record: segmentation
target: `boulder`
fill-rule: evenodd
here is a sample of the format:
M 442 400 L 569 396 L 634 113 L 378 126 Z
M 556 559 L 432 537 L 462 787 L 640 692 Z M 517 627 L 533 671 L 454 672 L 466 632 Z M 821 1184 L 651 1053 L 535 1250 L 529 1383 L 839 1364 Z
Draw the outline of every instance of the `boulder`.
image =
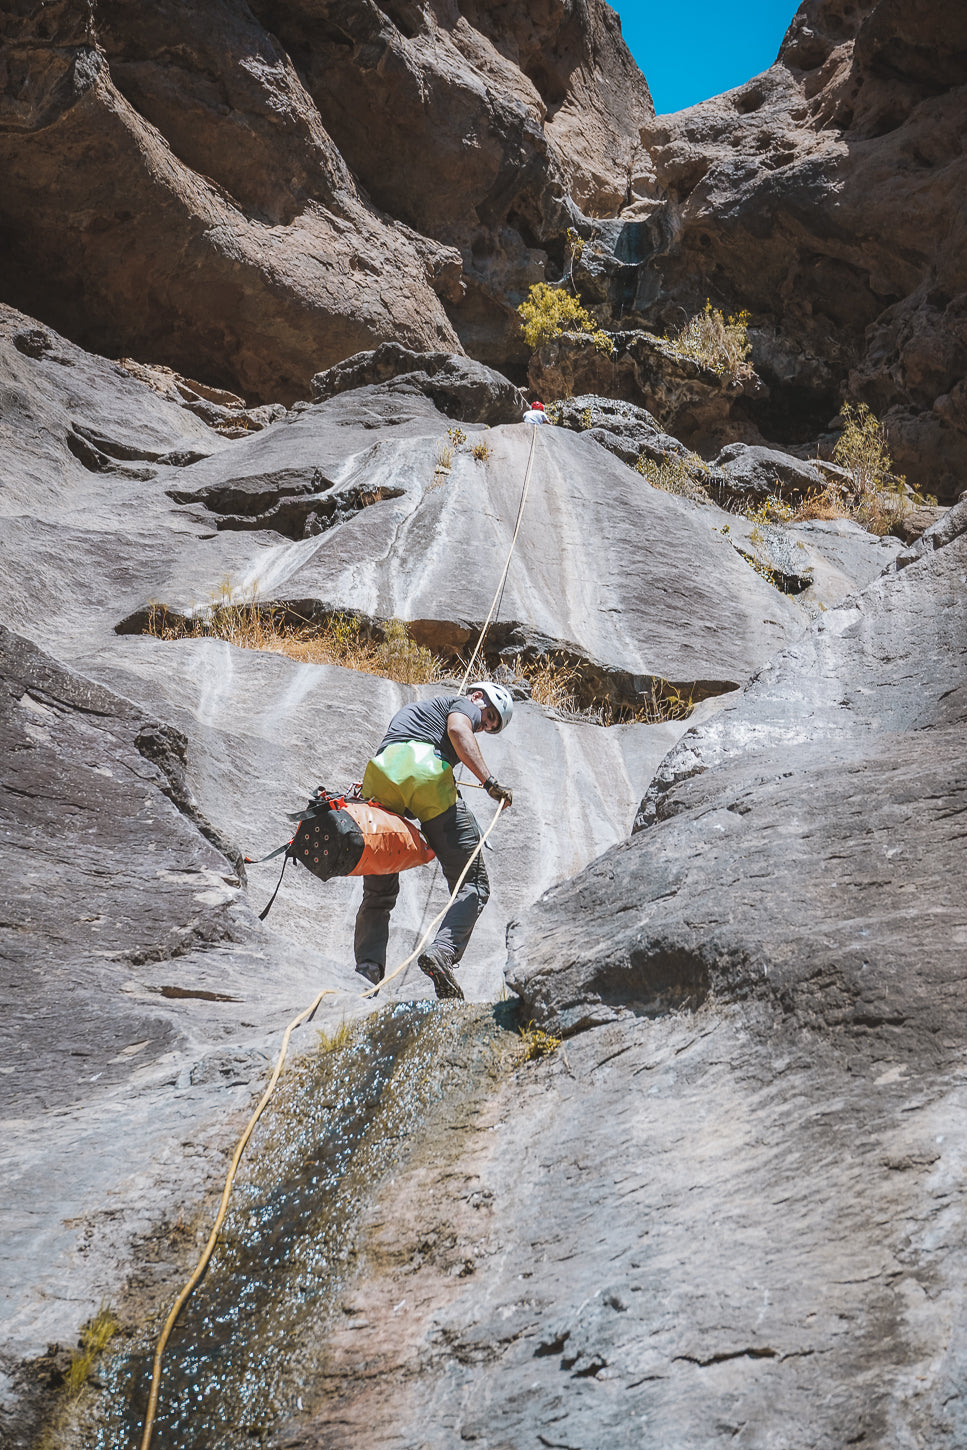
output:
M 650 412 L 634 403 L 598 394 L 581 394 L 577 396 L 567 396 L 556 402 L 554 408 L 554 422 L 573 431 L 584 433 L 634 468 L 641 456 L 660 462 L 670 455 L 687 459 L 690 451 L 675 438 L 664 432 Z
M 523 394 L 502 375 L 466 357 L 441 353 L 416 354 L 395 343 L 384 343 L 374 351 L 357 354 L 325 372 L 316 375 L 312 381 L 313 402 L 323 402 L 347 390 L 397 379 L 408 389 L 422 392 L 444 415 L 463 422 L 492 425 L 519 422 L 528 405 Z
M 528 366 L 528 383 L 542 398 L 566 398 L 573 393 L 602 394 L 634 404 L 662 418 L 664 427 L 697 452 L 713 451 L 738 436 L 754 442 L 761 441 L 758 429 L 749 419 L 745 401 L 763 392 L 761 380 L 751 371 L 730 378 L 705 361 L 682 354 L 668 340 L 643 331 L 609 333 L 612 349 L 610 353 L 587 333 L 563 333 L 538 347 Z
M 713 467 L 724 473 L 726 490 L 731 494 L 754 503 L 772 495 L 800 500 L 814 492 L 822 492 L 827 481 L 822 472 L 816 467 L 780 450 L 734 442 L 724 448 L 714 460 Z

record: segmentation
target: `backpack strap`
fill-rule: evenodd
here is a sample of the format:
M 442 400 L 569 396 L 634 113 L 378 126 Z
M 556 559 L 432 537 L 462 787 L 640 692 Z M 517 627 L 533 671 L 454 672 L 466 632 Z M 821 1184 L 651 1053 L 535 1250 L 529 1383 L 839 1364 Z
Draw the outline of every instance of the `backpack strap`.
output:
M 285 850 L 286 854 L 284 857 L 282 868 L 276 887 L 263 911 L 259 913 L 259 919 L 264 922 L 272 906 L 281 886 L 284 873 L 290 857 L 289 852 L 291 842 L 279 850 Z M 276 855 L 280 853 L 276 851 L 271 854 Z M 266 860 L 271 858 L 265 857 Z

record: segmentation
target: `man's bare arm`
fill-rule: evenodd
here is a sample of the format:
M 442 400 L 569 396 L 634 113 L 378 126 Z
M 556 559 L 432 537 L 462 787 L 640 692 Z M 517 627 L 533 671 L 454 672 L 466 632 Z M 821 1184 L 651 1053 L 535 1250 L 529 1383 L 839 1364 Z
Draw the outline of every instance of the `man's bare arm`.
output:
M 447 731 L 459 759 L 477 778 L 482 785 L 490 778 L 490 773 L 484 761 L 469 719 L 464 713 L 454 711 L 449 714 L 447 720 Z
M 488 792 L 495 799 L 502 799 L 505 809 L 511 807 L 513 796 L 511 791 L 499 785 L 491 775 L 484 761 L 468 717 L 460 712 L 452 712 L 448 715 L 447 726 L 448 734 L 460 761 L 476 775 L 481 784 L 487 785 L 488 780 L 492 782 Z

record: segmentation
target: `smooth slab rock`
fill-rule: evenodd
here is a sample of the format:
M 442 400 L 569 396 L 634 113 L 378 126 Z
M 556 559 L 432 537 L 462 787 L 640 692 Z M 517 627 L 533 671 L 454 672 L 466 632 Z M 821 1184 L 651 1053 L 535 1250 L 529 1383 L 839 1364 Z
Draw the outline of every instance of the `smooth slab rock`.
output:
M 813 1033 L 841 1031 L 876 1056 L 886 1051 L 928 1061 L 961 1047 L 967 1034 L 967 890 L 960 842 L 967 803 L 967 590 L 967 531 L 826 615 L 758 676 L 735 702 L 685 736 L 660 769 L 638 815 L 640 833 L 544 899 L 510 930 L 510 981 L 536 1020 L 569 1032 L 625 1013 L 650 1014 L 708 998 L 761 998 Z
M 747 562 L 757 569 L 764 569 L 782 590 L 790 594 L 810 615 L 836 605 L 874 581 L 903 555 L 904 545 L 897 537 L 872 535 L 850 519 L 809 520 L 798 523 L 754 523 L 740 514 L 721 512 L 718 527 Z
M 264 930 L 247 901 L 237 866 L 218 846 L 185 781 L 186 740 L 175 729 L 94 682 L 64 668 L 6 628 L 1 637 L 0 729 L 3 736 L 2 855 L 7 894 L 1 940 L 3 1101 L 7 1224 L 0 1266 L 5 1325 L 0 1355 L 4 1367 L 39 1353 L 50 1340 L 72 1343 L 79 1326 L 128 1271 L 131 1239 L 162 1213 L 169 1194 L 203 1184 L 219 1160 L 196 1164 L 180 1145 L 197 1130 L 200 1156 L 209 1125 L 244 1106 L 265 1070 L 266 1045 L 307 988 L 306 961 L 295 948 L 269 965 Z M 67 1160 L 70 1173 L 53 1170 Z
M 562 646 L 602 668 L 641 677 L 643 689 L 651 678 L 738 684 L 803 626 L 802 612 L 744 564 L 725 540 L 690 507 L 654 489 L 597 445 L 563 430 L 544 428 L 536 438 L 527 425 L 491 429 L 455 449 L 448 473 L 439 468 L 440 453 L 451 442 L 440 422 L 423 437 L 379 439 L 337 471 L 333 459 L 346 438 L 339 419 L 352 419 L 352 394 L 298 414 L 236 447 L 230 461 L 209 460 L 192 470 L 192 480 L 225 483 L 235 474 L 277 467 L 280 458 L 314 460 L 344 486 L 356 481 L 383 498 L 319 540 L 254 549 L 238 586 L 257 586 L 262 599 L 310 601 L 380 619 L 398 617 L 411 622 L 414 637 L 431 646 L 463 650 L 487 616 L 506 558 L 530 460 L 530 489 L 491 647 Z M 168 581 L 154 585 L 156 596 L 179 609 L 197 603 L 197 553 L 180 558 Z M 486 442 L 489 456 L 475 460 L 470 443 Z M 377 405 L 376 392 L 363 389 L 364 406 Z M 696 556 L 705 561 L 699 574 L 691 564 Z
M 191 740 L 187 781 L 211 826 L 256 859 L 284 841 L 291 830 L 288 814 L 300 810 L 319 783 L 342 791 L 359 779 L 392 714 L 412 698 L 428 698 L 456 686 L 409 687 L 336 667 L 305 665 L 265 652 L 241 651 L 217 640 L 164 641 L 126 637 L 91 658 L 90 669 L 114 688 L 147 704 Z M 641 782 L 648 780 L 688 723 L 605 727 L 555 720 L 528 701 L 516 705 L 512 729 L 484 745 L 487 763 L 514 788 L 514 808 L 502 816 L 485 855 L 494 894 L 476 929 L 459 978 L 469 998 L 487 1001 L 501 992 L 506 921 L 550 884 L 568 877 L 626 832 Z M 289 866 L 267 925 L 280 936 L 279 952 L 291 941 L 351 993 L 359 984 L 353 973 L 352 932 L 361 889 L 357 879 L 341 879 L 322 884 L 299 866 Z M 438 869 L 404 873 L 401 899 L 394 916 L 391 952 L 401 961 L 449 895 Z M 256 911 L 267 901 L 278 878 L 278 861 L 248 869 L 247 897 Z M 432 986 L 414 967 L 391 989 L 394 997 L 432 996 Z M 481 791 L 467 787 L 466 800 L 482 824 L 489 824 L 496 808 Z M 561 823 L 552 833 L 540 824 L 548 818 Z

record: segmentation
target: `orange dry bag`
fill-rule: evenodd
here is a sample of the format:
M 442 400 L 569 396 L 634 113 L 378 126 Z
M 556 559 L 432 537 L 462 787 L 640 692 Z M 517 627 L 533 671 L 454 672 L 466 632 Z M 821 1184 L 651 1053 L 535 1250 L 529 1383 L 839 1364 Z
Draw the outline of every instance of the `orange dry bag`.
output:
M 289 818 L 299 823 L 293 839 L 260 860 L 267 861 L 284 853 L 283 868 L 273 895 L 259 917 L 265 919 L 277 895 L 288 859 L 296 859 L 323 881 L 339 876 L 391 875 L 434 860 L 434 854 L 415 825 L 400 815 L 372 801 L 333 795 L 320 785 L 303 812 Z M 247 857 L 248 864 L 260 864 Z
M 324 881 L 336 876 L 358 876 L 392 874 L 428 863 L 435 856 L 415 825 L 401 816 L 372 801 L 332 796 L 321 786 L 299 819 L 299 827 L 290 847 L 290 854 Z

